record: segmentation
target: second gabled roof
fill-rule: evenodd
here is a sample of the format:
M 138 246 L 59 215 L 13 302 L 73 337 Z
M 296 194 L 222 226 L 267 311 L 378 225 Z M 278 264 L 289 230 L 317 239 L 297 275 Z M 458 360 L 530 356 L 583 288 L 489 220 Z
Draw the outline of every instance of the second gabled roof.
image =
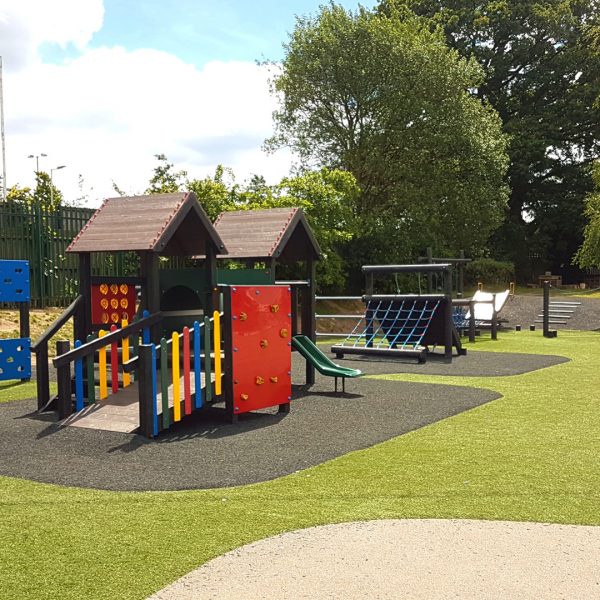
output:
M 269 209 L 233 211 L 221 213 L 215 222 L 215 228 L 228 249 L 227 258 L 232 258 L 264 260 L 273 258 L 286 261 L 318 260 L 320 256 L 320 249 L 301 208 L 290 207 Z
M 189 256 L 206 253 L 206 243 L 212 244 L 216 254 L 227 254 L 227 249 L 194 194 L 190 192 L 109 198 L 100 207 L 69 246 L 66 252 L 96 252 L 141 251 L 155 252 L 170 256 Z

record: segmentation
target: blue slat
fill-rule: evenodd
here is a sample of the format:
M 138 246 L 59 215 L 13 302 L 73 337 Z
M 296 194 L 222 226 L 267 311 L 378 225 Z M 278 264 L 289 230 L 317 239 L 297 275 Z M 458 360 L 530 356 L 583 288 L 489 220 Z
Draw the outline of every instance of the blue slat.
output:
M 30 347 L 31 343 L 30 338 L 18 338 L 14 339 L 4 339 L 0 340 L 0 381 L 31 379 L 31 352 Z
M 74 361 L 75 373 L 75 389 L 76 411 L 82 411 L 84 404 L 84 398 L 83 375 L 83 359 L 78 359 Z M 83 343 L 79 340 L 75 340 L 74 347 L 76 348 L 80 347 Z
M 0 302 L 28 302 L 30 299 L 30 289 L 29 262 L 22 260 L 0 260 Z

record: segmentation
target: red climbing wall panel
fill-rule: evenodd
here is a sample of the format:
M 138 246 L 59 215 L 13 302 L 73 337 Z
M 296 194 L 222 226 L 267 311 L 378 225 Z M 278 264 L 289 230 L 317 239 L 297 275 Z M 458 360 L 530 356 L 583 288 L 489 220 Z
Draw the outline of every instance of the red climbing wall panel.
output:
M 234 286 L 231 291 L 233 362 L 233 401 L 235 414 L 288 403 L 291 397 L 291 290 L 286 286 Z
M 131 323 L 136 311 L 136 295 L 135 286 L 117 281 L 109 283 L 96 284 L 91 286 L 91 302 L 92 324 L 109 326 L 113 324 L 120 325 L 122 320 L 127 320 Z

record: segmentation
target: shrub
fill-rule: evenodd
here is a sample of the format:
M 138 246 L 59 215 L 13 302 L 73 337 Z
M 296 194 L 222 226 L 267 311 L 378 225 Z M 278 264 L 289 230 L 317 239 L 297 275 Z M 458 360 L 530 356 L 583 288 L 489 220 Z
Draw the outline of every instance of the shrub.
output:
M 465 285 L 469 287 L 474 286 L 481 282 L 488 286 L 495 285 L 508 285 L 509 282 L 515 281 L 515 268 L 513 263 L 500 261 L 488 258 L 481 258 L 473 261 L 467 264 L 465 270 Z

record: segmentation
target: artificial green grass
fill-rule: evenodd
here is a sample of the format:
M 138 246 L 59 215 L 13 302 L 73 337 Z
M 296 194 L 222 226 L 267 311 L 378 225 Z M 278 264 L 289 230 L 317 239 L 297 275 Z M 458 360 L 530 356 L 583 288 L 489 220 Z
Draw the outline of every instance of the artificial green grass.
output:
M 595 358 L 600 354 L 600 335 L 594 332 L 560 332 L 557 340 L 544 339 L 539 332 L 503 333 L 497 343 L 480 338 L 470 349 L 548 353 L 568 356 L 573 361 L 536 372 L 513 377 L 475 378 L 397 376 L 401 379 L 485 387 L 501 392 L 503 398 L 366 450 L 354 452 L 319 466 L 270 482 L 232 489 L 181 492 L 119 493 L 65 488 L 0 477 L 0 588 L 5 598 L 118 599 L 144 598 L 198 565 L 241 544 L 282 532 L 318 524 L 379 518 L 480 518 L 600 525 L 600 476 L 597 466 L 598 433 L 600 429 Z
M 36 384 L 35 381 L 26 382 L 22 382 L 18 381 L 6 381 L 0 382 L 0 403 L 16 400 L 21 400 L 31 398 L 35 398 L 37 394 Z M 51 382 L 50 387 L 51 393 L 54 393 L 56 389 L 56 384 Z

